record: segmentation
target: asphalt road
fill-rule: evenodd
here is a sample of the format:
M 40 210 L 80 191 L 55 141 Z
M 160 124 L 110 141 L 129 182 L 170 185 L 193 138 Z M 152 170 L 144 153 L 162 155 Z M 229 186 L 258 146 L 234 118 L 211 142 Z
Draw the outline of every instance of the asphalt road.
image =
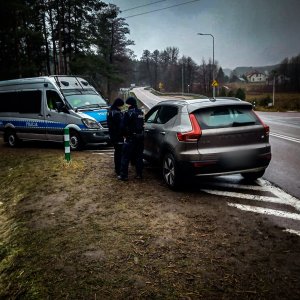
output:
M 300 199 L 300 123 L 300 113 L 292 112 L 281 113 L 279 112 L 271 113 L 273 112 L 259 112 L 258 114 L 264 122 L 270 126 L 270 141 L 272 149 L 272 159 L 270 164 L 265 173 L 264 178 L 278 186 L 285 191 L 294 196 Z

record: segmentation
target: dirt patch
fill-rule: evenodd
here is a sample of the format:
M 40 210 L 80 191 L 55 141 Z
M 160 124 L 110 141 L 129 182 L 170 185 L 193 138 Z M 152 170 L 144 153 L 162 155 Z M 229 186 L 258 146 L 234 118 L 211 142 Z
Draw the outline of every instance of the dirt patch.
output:
M 15 299 L 122 299 L 126 298 L 177 299 L 300 299 L 300 238 L 285 233 L 260 215 L 245 213 L 227 206 L 226 198 L 205 194 L 195 188 L 180 192 L 172 192 L 162 182 L 157 169 L 145 168 L 145 179 L 141 181 L 135 180 L 131 172 L 129 182 L 119 182 L 115 177 L 112 166 L 112 158 L 104 155 L 93 155 L 89 152 L 72 153 L 72 164 L 64 163 L 62 149 L 42 149 L 32 148 L 10 149 L 0 145 L 0 203 L 1 240 L 0 249 L 1 265 L 0 297 Z

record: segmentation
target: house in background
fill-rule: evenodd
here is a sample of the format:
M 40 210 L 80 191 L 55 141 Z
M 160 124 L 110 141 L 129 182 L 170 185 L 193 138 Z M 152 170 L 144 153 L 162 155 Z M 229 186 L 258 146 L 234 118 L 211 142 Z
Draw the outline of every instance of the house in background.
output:
M 251 72 L 246 75 L 248 82 L 256 82 L 254 83 L 261 82 L 266 82 L 267 78 L 267 75 L 258 71 L 257 72 L 256 70 Z

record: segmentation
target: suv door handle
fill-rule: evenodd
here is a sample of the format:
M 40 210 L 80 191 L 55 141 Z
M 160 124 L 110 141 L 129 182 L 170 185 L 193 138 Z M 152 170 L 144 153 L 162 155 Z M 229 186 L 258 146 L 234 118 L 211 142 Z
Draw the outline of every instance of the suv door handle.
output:
M 167 132 L 161 131 L 160 134 L 165 135 L 166 133 Z

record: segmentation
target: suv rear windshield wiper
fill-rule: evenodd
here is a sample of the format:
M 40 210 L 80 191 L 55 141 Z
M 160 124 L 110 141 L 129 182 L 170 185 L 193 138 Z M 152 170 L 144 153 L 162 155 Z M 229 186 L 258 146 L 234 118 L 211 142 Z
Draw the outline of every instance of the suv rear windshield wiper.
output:
M 249 121 L 247 122 L 234 122 L 232 123 L 232 127 L 245 126 L 257 124 L 256 123 L 255 121 Z

